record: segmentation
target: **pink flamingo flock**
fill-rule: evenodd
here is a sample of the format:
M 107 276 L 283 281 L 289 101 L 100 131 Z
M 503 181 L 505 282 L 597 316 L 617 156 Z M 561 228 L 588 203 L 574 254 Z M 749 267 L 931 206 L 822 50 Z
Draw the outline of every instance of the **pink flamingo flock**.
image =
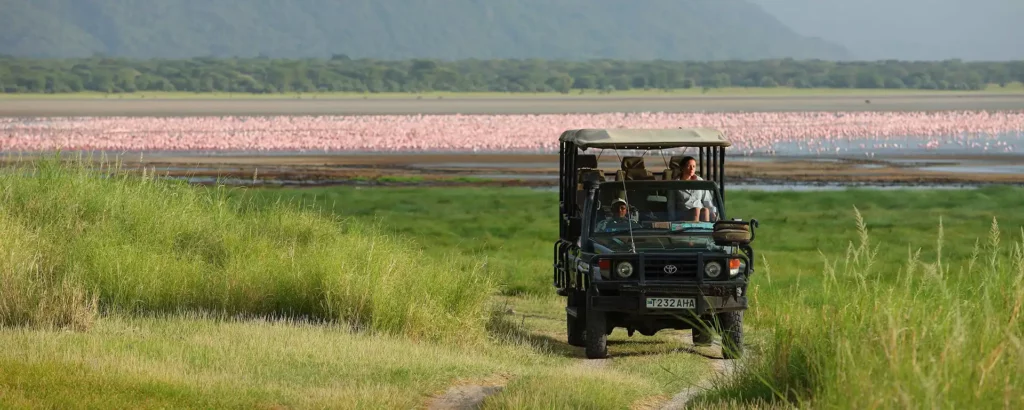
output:
M 721 129 L 733 143 L 734 153 L 742 155 L 775 154 L 779 144 L 796 144 L 799 150 L 809 154 L 832 153 L 848 147 L 901 149 L 905 148 L 934 149 L 943 143 L 992 152 L 1012 152 L 1016 147 L 1009 141 L 1024 136 L 1024 111 L 951 111 L 945 112 L 655 113 L 634 113 L 526 115 L 420 115 L 217 117 L 83 117 L 61 118 L 0 118 L 0 151 L 11 152 L 68 150 L 145 151 L 430 152 L 557 152 L 559 134 L 567 128 L 642 128 L 709 127 Z M 907 138 L 914 138 L 913 146 L 907 146 Z

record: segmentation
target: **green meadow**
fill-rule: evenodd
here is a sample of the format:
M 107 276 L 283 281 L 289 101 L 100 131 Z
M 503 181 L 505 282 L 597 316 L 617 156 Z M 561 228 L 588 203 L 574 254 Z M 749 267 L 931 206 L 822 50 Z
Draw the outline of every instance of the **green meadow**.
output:
M 565 345 L 564 304 L 550 285 L 552 244 L 557 237 L 557 194 L 523 188 L 261 188 L 203 187 L 115 172 L 111 176 L 45 161 L 0 176 L 0 346 L 0 400 L 8 407 L 254 408 L 416 408 L 453 385 L 500 384 L 505 389 L 485 400 L 484 408 L 656 408 L 680 391 L 713 374 L 713 354 L 688 345 L 685 331 L 629 338 L 619 329 L 610 338 L 610 360 L 587 361 L 581 349 Z M 732 379 L 715 380 L 713 389 L 694 398 L 697 408 L 949 408 L 1021 408 L 1024 398 L 1024 188 L 992 187 L 973 190 L 801 192 L 729 192 L 728 217 L 758 218 L 756 274 L 747 315 L 748 351 Z

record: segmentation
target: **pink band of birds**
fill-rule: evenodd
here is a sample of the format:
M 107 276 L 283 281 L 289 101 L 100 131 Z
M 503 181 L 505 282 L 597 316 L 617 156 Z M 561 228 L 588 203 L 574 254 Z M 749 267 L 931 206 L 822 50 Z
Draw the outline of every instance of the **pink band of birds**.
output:
M 0 150 L 7 152 L 30 152 L 64 150 L 150 151 L 425 152 L 557 152 L 559 134 L 568 128 L 650 128 L 709 127 L 721 129 L 733 144 L 733 155 L 773 154 L 779 144 L 797 144 L 802 152 L 823 153 L 835 151 L 838 142 L 898 148 L 906 137 L 921 138 L 915 148 L 936 148 L 940 142 L 1003 152 L 1014 151 L 1014 145 L 1004 140 L 1024 136 L 1024 111 L 948 111 L 943 112 L 778 112 L 726 113 L 626 113 L 527 115 L 428 115 L 141 117 L 0 118 Z

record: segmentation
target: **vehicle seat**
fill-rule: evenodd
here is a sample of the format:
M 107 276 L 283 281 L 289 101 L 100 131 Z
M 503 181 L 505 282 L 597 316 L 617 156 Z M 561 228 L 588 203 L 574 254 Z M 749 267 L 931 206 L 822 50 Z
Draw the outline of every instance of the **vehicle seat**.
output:
M 577 170 L 577 189 L 581 191 L 583 190 L 583 182 L 585 176 L 596 176 L 598 181 L 605 182 L 606 178 L 603 171 L 598 168 L 597 155 L 578 155 L 576 160 Z
M 645 166 L 643 157 L 622 157 L 621 170 L 616 172 L 618 180 L 654 180 L 656 179 L 651 172 L 646 169 Z
M 598 180 L 602 182 L 606 181 L 604 172 L 599 169 L 597 157 L 596 155 L 577 155 L 576 163 L 578 175 L 577 174 L 577 179 L 581 184 L 584 179 L 584 176 L 588 176 L 592 175 L 596 176 Z
M 671 156 L 669 163 L 669 169 L 665 170 L 666 179 L 675 179 L 679 178 L 682 173 L 683 164 L 682 163 L 684 156 Z
M 645 217 L 646 217 L 653 221 L 659 221 L 668 220 L 669 216 L 669 205 L 668 200 L 670 199 L 669 190 L 653 192 L 645 198 L 646 210 Z
M 586 193 L 583 189 L 584 176 L 596 176 L 599 181 L 605 182 L 606 178 L 603 171 L 598 168 L 598 161 L 596 155 L 577 155 L 576 161 L 577 171 L 577 203 L 581 208 L 586 198 Z

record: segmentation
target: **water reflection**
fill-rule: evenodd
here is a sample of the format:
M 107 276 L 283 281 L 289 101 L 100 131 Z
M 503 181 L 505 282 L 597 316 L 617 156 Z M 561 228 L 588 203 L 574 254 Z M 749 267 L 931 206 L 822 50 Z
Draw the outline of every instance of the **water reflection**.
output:
M 923 167 L 918 169 L 929 171 L 956 173 L 983 174 L 1024 174 L 1024 165 L 966 165 L 962 164 L 960 165 Z
M 990 135 L 953 136 L 941 138 L 910 136 L 880 139 L 844 138 L 781 142 L 772 145 L 773 155 L 790 156 L 794 155 L 805 156 L 841 154 L 862 157 L 901 155 L 936 154 L 952 155 L 961 154 L 983 154 L 1017 152 L 1020 147 L 1024 147 L 1024 133 L 1015 132 Z

